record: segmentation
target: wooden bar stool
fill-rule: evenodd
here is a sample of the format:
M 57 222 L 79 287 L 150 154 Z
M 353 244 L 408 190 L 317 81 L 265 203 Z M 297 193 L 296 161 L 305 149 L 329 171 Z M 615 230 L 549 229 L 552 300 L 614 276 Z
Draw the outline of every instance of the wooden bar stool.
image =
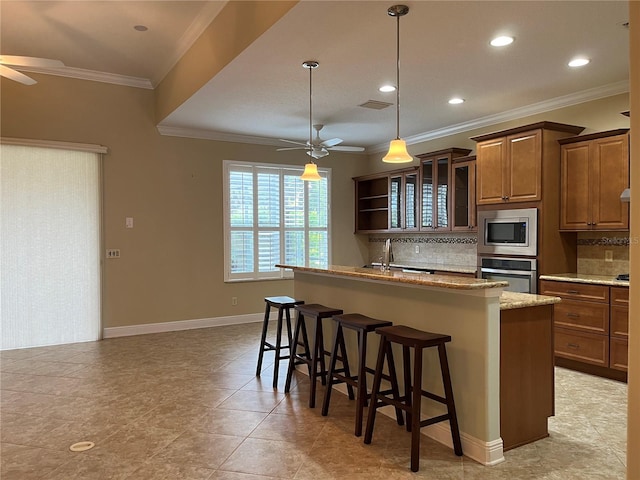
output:
M 371 443 L 376 412 L 378 408 L 387 404 L 402 408 L 407 414 L 407 431 L 411 431 L 411 470 L 416 473 L 419 469 L 420 445 L 420 428 L 429 425 L 448 420 L 450 425 L 455 454 L 459 456 L 463 454 L 458 426 L 447 358 L 445 344 L 451 340 L 450 336 L 422 331 L 406 326 L 391 326 L 377 329 L 376 333 L 380 334 L 381 338 L 373 384 L 372 396 L 373 400 L 368 415 L 364 441 L 365 445 Z M 400 402 L 383 394 L 380 390 L 381 374 L 386 353 L 392 343 L 402 344 L 405 394 Z M 422 370 L 423 348 L 438 347 L 440 365 L 445 394 L 445 398 L 422 389 Z M 447 405 L 448 413 L 420 421 L 421 405 L 421 400 L 423 396 Z M 411 367 L 410 348 L 414 348 L 414 357 L 413 382 L 411 378 Z
M 380 320 L 356 313 L 338 315 L 333 317 L 336 323 L 333 345 L 329 366 L 327 386 L 322 408 L 322 415 L 327 416 L 332 392 L 332 385 L 346 382 L 349 399 L 354 400 L 353 387 L 357 388 L 355 428 L 355 436 L 362 436 L 363 410 L 370 396 L 367 390 L 367 383 L 366 374 L 375 372 L 373 368 L 366 367 L 367 337 L 368 333 L 374 331 L 378 328 L 393 325 L 390 321 Z M 358 343 L 358 367 L 356 376 L 352 376 L 349 368 L 343 328 L 347 328 L 356 331 Z M 388 350 L 387 359 L 388 375 L 384 374 L 381 377 L 391 382 L 391 389 L 381 393 L 391 393 L 395 399 L 399 401 L 399 391 L 392 351 Z M 398 424 L 404 425 L 401 409 L 396 406 L 396 413 Z M 338 370 L 336 366 L 337 359 L 342 362 L 343 368 Z
M 289 392 L 293 373 L 295 366 L 303 363 L 308 366 L 310 386 L 309 408 L 315 408 L 316 379 L 319 375 L 323 385 L 326 385 L 326 375 L 325 356 L 330 354 L 324 347 L 322 319 L 328 319 L 343 313 L 343 310 L 333 308 L 318 304 L 302 304 L 294 306 L 297 314 L 293 340 L 285 386 L 285 393 Z M 315 318 L 315 333 L 313 345 L 309 345 L 305 321 L 305 317 Z M 302 346 L 304 350 L 300 355 L 297 351 L 298 346 Z
M 261 373 L 264 351 L 275 351 L 273 382 L 273 388 L 277 388 L 279 365 L 280 359 L 288 359 L 290 356 L 292 341 L 292 335 L 290 309 L 297 305 L 304 304 L 304 301 L 299 300 L 286 296 L 264 297 L 266 305 L 256 372 L 256 376 L 259 377 Z M 271 308 L 277 308 L 278 312 L 277 323 L 276 341 L 275 345 L 266 341 Z M 281 345 L 283 314 L 286 318 L 286 324 L 288 341 L 287 345 Z M 289 349 L 289 355 L 282 355 L 281 349 Z

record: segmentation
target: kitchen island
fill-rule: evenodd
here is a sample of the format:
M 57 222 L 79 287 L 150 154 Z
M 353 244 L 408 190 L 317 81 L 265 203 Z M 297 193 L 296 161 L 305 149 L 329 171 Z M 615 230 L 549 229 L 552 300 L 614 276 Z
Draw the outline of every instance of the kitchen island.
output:
M 277 265 L 294 271 L 294 295 L 308 303 L 320 303 L 330 307 L 343 309 L 347 313 L 358 313 L 424 330 L 450 335 L 453 339 L 447 346 L 450 368 L 463 447 L 465 455 L 485 465 L 491 465 L 503 461 L 503 441 L 501 437 L 501 381 L 500 377 L 501 349 L 501 311 L 535 307 L 556 301 L 553 297 L 531 296 L 512 296 L 501 302 L 501 295 L 508 282 L 464 277 L 395 271 L 385 272 L 376 269 L 341 266 L 318 268 Z M 423 382 L 424 389 L 442 393 L 441 379 L 436 351 L 425 353 L 425 368 Z M 442 443 L 452 446 L 448 422 L 423 428 L 424 433 Z M 424 399 L 423 412 L 427 415 L 443 414 L 442 407 Z M 368 363 L 374 365 L 378 339 L 373 334 L 368 351 Z M 355 365 L 356 340 L 348 338 L 347 347 Z M 553 383 L 553 371 L 546 370 L 548 376 Z M 327 331 L 324 338 L 332 338 L 331 332 Z M 521 340 L 532 342 L 532 337 Z M 397 359 L 402 358 L 398 350 Z

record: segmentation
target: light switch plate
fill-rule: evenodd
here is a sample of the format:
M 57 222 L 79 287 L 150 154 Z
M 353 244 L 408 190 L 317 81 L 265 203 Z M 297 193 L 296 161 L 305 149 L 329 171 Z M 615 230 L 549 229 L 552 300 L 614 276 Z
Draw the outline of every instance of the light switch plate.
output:
M 126 229 L 127 228 L 133 228 L 133 217 L 126 217 L 125 222 Z

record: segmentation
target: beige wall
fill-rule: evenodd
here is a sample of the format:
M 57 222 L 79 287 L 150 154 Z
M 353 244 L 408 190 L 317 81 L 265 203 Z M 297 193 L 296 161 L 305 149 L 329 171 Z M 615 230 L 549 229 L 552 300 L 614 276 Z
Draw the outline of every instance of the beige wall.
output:
M 110 148 L 104 159 L 104 220 L 103 224 L 104 248 L 121 248 L 121 258 L 104 261 L 103 327 L 114 327 L 245 314 L 262 312 L 264 295 L 292 294 L 292 280 L 227 284 L 223 283 L 222 160 L 236 160 L 303 164 L 309 158 L 302 152 L 279 152 L 273 147 L 160 136 L 155 127 L 154 91 L 58 77 L 33 75 L 40 83 L 28 87 L 9 81 L 1 81 L 1 136 L 100 144 Z M 320 162 L 323 166 L 332 168 L 332 201 L 333 208 L 332 237 L 333 262 L 340 264 L 359 264 L 367 259 L 367 240 L 353 235 L 353 193 L 351 177 L 363 173 L 366 166 L 365 156 L 335 153 Z M 134 229 L 125 229 L 126 216 L 134 217 Z M 238 297 L 238 306 L 231 306 L 231 297 Z

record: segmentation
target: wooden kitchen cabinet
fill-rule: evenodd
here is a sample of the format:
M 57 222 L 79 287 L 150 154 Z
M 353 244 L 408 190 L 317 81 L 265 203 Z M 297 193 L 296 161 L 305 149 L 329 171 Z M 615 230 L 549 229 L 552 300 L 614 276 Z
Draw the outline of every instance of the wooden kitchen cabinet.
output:
M 561 139 L 561 186 L 560 229 L 566 231 L 603 230 L 629 230 L 629 204 L 620 201 L 621 192 L 629 186 L 629 137 L 627 128 L 589 135 Z
M 417 156 L 421 161 L 420 172 L 421 170 L 420 193 L 421 203 L 420 208 L 421 212 L 419 226 L 420 231 L 452 231 L 451 207 L 452 197 L 451 191 L 453 186 L 451 165 L 453 161 L 458 158 L 467 156 L 471 150 L 456 147 L 418 155 Z
M 389 227 L 389 174 L 376 174 L 372 175 L 354 178 L 355 186 L 355 205 L 356 210 L 355 225 L 355 231 L 359 233 L 378 232 L 387 231 Z
M 414 167 L 409 170 L 396 171 L 389 175 L 389 230 L 400 230 L 405 231 L 418 230 L 418 200 L 419 196 L 418 181 L 418 168 Z
M 355 222 L 355 233 L 376 233 L 405 230 L 417 230 L 418 212 L 418 166 L 403 169 L 353 178 L 355 185 L 355 203 L 356 207 Z
M 629 318 L 629 289 L 622 287 L 611 287 L 610 322 L 610 368 L 626 372 L 628 369 L 628 340 Z
M 451 212 L 452 230 L 457 231 L 472 231 L 477 229 L 476 215 L 475 180 L 475 170 L 476 156 L 456 158 L 451 165 Z
M 557 156 L 557 143 L 554 147 L 551 141 L 569 135 L 576 135 L 582 131 L 584 127 L 548 122 L 541 122 L 504 131 L 473 137 L 471 138 L 477 142 L 476 159 L 476 200 L 478 205 L 506 204 L 524 202 L 536 202 L 541 200 L 545 183 L 544 165 L 549 162 L 545 159 Z
M 554 348 L 557 365 L 624 381 L 627 375 L 618 373 L 627 371 L 628 299 L 628 288 L 571 282 L 540 280 L 540 294 L 562 297 L 562 301 L 554 305 Z

